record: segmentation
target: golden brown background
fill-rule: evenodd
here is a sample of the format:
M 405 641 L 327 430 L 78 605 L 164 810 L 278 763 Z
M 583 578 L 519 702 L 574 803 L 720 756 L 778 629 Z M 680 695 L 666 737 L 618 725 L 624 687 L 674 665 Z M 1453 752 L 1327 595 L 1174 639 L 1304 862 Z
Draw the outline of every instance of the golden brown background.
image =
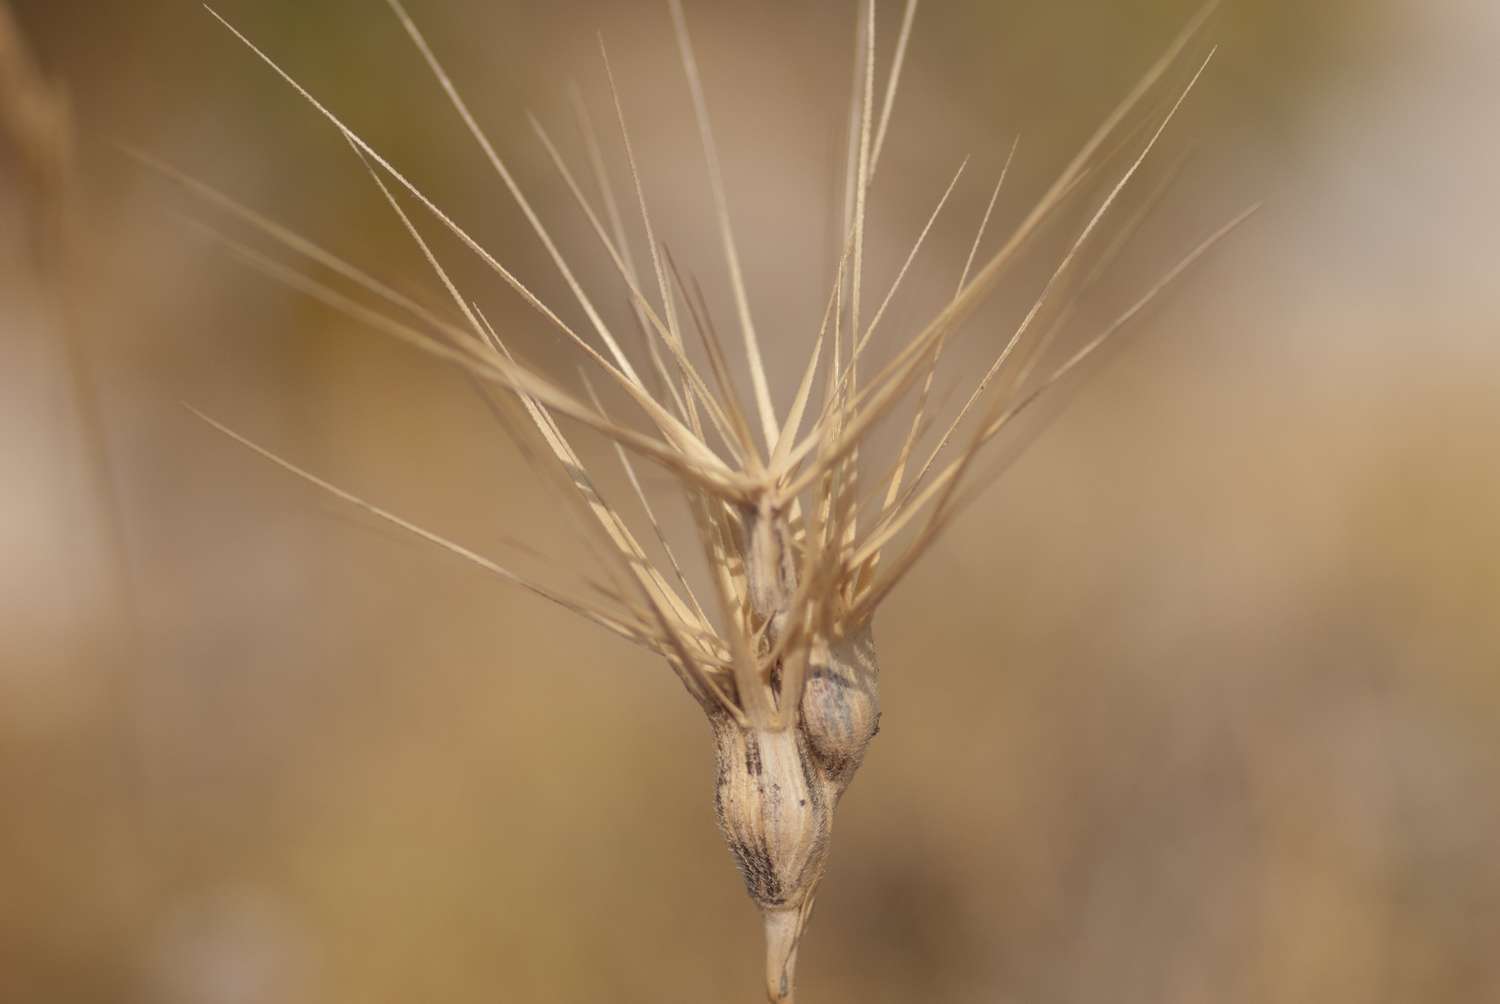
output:
M 1260 198 L 1267 208 L 1175 293 L 895 595 L 878 619 L 886 708 L 883 731 L 840 814 L 832 866 L 803 952 L 801 991 L 807 1002 L 1475 1002 L 1500 999 L 1500 281 L 1499 8 L 1490 0 L 1239 0 L 1207 32 L 1223 48 L 1151 173 L 1194 144 L 1186 175 L 1115 273 L 1105 302 L 1121 303 L 1218 222 Z M 59 312 L 35 272 L 37 192 L 13 149 L 0 152 L 0 1001 L 169 1004 L 466 1001 L 750 1001 L 759 987 L 759 924 L 712 824 L 708 731 L 664 666 L 598 631 L 337 505 L 216 435 L 177 406 L 185 399 L 318 472 L 489 554 L 517 537 L 585 568 L 565 522 L 460 377 L 248 272 L 179 218 L 231 226 L 120 154 L 120 142 L 163 156 L 415 292 L 434 289 L 416 253 L 340 139 L 195 4 L 173 0 L 19 0 L 15 13 L 50 78 L 66 84 L 76 116 L 81 261 L 65 292 L 96 391 L 117 505 L 104 505 Z M 925 2 L 873 202 L 871 275 L 886 283 L 961 157 L 974 161 L 885 332 L 913 331 L 950 290 L 1009 142 L 1024 139 L 996 224 L 1011 224 L 1192 11 L 1177 0 Z M 414 0 L 411 5 L 521 179 L 618 322 L 626 302 L 525 122 L 531 108 L 576 152 L 565 89 L 576 78 L 601 122 L 609 112 L 593 33 L 609 41 L 663 235 L 726 316 L 730 302 L 665 3 Z M 854 4 L 689 2 L 754 300 L 783 404 L 822 305 Z M 572 306 L 530 233 L 379 0 L 222 0 L 220 9 L 338 109 L 552 302 Z M 462 273 L 526 356 L 564 376 L 572 363 L 513 298 L 466 265 Z M 969 329 L 959 369 L 985 366 L 1019 291 Z M 123 527 L 129 589 L 113 573 L 111 522 Z M 880 3 L 883 69 L 900 5 Z

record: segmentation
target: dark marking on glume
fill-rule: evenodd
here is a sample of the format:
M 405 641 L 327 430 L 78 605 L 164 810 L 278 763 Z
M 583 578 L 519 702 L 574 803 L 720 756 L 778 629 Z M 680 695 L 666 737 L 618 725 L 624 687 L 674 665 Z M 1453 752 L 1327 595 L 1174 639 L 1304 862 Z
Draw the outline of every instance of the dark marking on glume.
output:
M 798 762 L 803 778 L 803 783 L 810 796 L 817 800 L 821 791 L 820 779 L 813 763 L 813 752 L 804 734 L 798 734 L 797 739 Z
M 768 850 L 763 842 L 749 843 L 731 842 L 731 848 L 750 894 L 761 906 L 776 907 L 784 905 L 785 897 L 780 879 L 777 875 Z
M 746 771 L 753 777 L 760 777 L 763 767 L 758 739 L 753 733 L 747 733 L 745 737 L 745 763 Z
M 824 770 L 834 778 L 839 778 L 849 769 L 852 763 L 852 757 L 839 755 L 824 757 L 822 764 Z

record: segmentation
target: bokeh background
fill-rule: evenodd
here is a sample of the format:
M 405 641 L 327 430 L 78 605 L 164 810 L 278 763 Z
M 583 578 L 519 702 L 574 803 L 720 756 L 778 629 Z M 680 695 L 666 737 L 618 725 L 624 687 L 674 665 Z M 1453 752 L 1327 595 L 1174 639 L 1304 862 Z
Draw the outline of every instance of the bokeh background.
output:
M 25 43 L 72 108 L 71 176 L 49 173 L 14 135 L 0 140 L 0 1000 L 276 1004 L 342 1001 L 735 1001 L 759 999 L 759 923 L 712 823 L 710 742 L 700 714 L 656 660 L 341 506 L 231 444 L 178 407 L 187 400 L 309 468 L 491 555 L 515 537 L 558 556 L 540 570 L 583 572 L 587 558 L 510 441 L 459 376 L 247 271 L 182 218 L 243 232 L 119 152 L 123 143 L 165 158 L 421 296 L 436 298 L 420 259 L 341 140 L 195 4 L 173 0 L 12 0 Z M 832 862 L 804 948 L 800 991 L 808 1002 L 1472 1002 L 1500 999 L 1500 281 L 1499 7 L 1489 0 L 1237 0 L 1205 32 L 1222 49 L 1141 187 L 1191 149 L 1189 166 L 1079 324 L 1080 338 L 1224 218 L 1260 199 L 1267 206 L 1008 455 L 1031 446 L 893 596 L 876 623 L 884 663 L 885 726 L 839 815 Z M 1003 234 L 1192 11 L 1176 0 L 923 3 L 873 205 L 871 274 L 886 283 L 961 158 L 972 165 L 885 328 L 886 352 L 949 293 L 1005 151 L 1024 137 L 992 231 Z M 629 316 L 619 288 L 526 123 L 531 109 L 577 154 L 566 94 L 575 79 L 601 122 L 610 112 L 594 34 L 609 42 L 662 234 L 726 318 L 731 305 L 664 3 L 413 0 L 411 7 L 614 320 Z M 855 5 L 689 3 L 758 319 L 785 402 L 828 282 Z M 220 9 L 342 113 L 550 301 L 571 306 L 535 240 L 378 0 L 222 0 Z M 573 363 L 514 298 L 463 264 L 458 269 L 525 356 L 566 378 Z M 982 368 L 1058 245 L 1054 239 L 967 332 L 955 373 Z M 882 68 L 901 11 L 881 0 Z

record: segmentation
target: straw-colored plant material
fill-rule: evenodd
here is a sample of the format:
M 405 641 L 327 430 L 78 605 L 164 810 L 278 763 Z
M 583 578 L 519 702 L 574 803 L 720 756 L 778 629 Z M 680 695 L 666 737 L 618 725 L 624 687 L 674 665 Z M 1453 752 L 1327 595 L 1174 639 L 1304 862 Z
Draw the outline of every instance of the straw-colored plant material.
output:
M 139 650 L 139 635 L 125 525 L 90 353 L 85 340 L 85 304 L 88 300 L 74 163 L 75 134 L 70 102 L 62 84 L 48 78 L 32 55 L 5 0 L 0 0 L 0 184 L 12 182 L 19 187 L 36 285 L 63 354 L 84 455 L 84 481 L 100 526 L 102 571 L 111 607 L 110 664 L 122 669 L 130 665 Z
M 31 243 L 41 268 L 54 272 L 61 267 L 73 168 L 73 132 L 69 103 L 60 86 L 45 77 L 27 47 L 8 5 L 0 2 L 0 151 L 26 196 Z
M 628 194 L 618 195 L 594 124 L 576 101 L 590 156 L 579 175 L 539 122 L 533 129 L 628 292 L 645 351 L 632 354 L 596 308 L 593 299 L 400 0 L 387 0 L 451 106 L 543 245 L 588 323 L 581 331 L 567 323 L 392 163 L 226 20 L 223 24 L 347 140 L 449 295 L 454 319 L 442 317 L 264 216 L 162 164 L 154 165 L 284 250 L 337 276 L 335 286 L 229 237 L 223 243 L 246 262 L 369 327 L 449 361 L 482 385 L 511 430 L 530 437 L 541 475 L 557 486 L 603 563 L 591 588 L 572 589 L 536 582 L 338 488 L 214 421 L 220 429 L 301 478 L 661 655 L 708 716 L 717 748 L 716 808 L 722 830 L 765 922 L 767 994 L 772 1001 L 792 1001 L 798 944 L 827 862 L 833 816 L 879 726 L 878 665 L 871 622 L 878 608 L 982 483 L 971 477 L 976 457 L 1023 412 L 1128 326 L 1187 268 L 1245 217 L 1211 234 L 1130 308 L 1061 362 L 1045 369 L 1046 351 L 1077 293 L 1116 252 L 1139 218 L 1116 222 L 1121 200 L 1208 60 L 1155 116 L 1143 110 L 1190 46 L 1211 11 L 1199 14 L 1096 131 L 997 250 L 984 255 L 987 210 L 952 299 L 876 371 L 863 366 L 865 351 L 962 173 L 961 166 L 893 282 L 881 290 L 865 272 L 865 248 L 871 189 L 890 127 L 918 3 L 908 0 L 883 86 L 878 82 L 875 3 L 861 4 L 850 117 L 844 243 L 821 322 L 807 333 L 807 362 L 783 412 L 776 409 L 740 257 L 706 93 L 681 1 L 668 4 L 696 120 L 733 299 L 734 340 L 723 339 L 701 294 L 658 242 L 631 143 L 627 103 L 603 54 Z M 1061 206 L 1092 192 L 1093 207 L 1021 324 L 1000 339 L 998 355 L 950 425 L 933 430 L 933 374 L 956 333 Z M 571 389 L 517 361 L 422 235 L 429 223 L 452 234 L 576 351 L 585 371 L 583 390 Z M 564 422 L 612 440 L 667 562 L 656 564 L 580 458 Z M 709 571 L 707 584 L 691 585 L 648 498 L 637 466 L 644 461 L 673 476 L 693 517 Z M 915 410 L 895 463 L 873 480 L 862 455 L 874 426 L 909 406 Z M 594 383 L 614 386 L 640 414 L 633 422 L 605 413 Z M 748 369 L 753 394 L 744 402 L 735 390 L 732 358 L 739 353 Z M 646 237 L 645 256 L 626 239 L 626 213 L 637 215 Z

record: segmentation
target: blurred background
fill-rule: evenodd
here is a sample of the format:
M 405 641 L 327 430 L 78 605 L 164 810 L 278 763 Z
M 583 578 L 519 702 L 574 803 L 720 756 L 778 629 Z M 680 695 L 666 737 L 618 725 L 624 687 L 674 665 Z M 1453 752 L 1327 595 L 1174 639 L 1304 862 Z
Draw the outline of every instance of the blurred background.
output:
M 183 217 L 241 236 L 244 230 L 120 153 L 122 143 L 163 158 L 432 303 L 442 293 L 346 144 L 198 5 L 177 0 L 12 0 L 23 49 L 0 45 L 0 348 L 0 1000 L 252 1004 L 340 1001 L 749 1001 L 759 998 L 760 924 L 712 822 L 710 740 L 701 715 L 659 661 L 335 502 L 232 444 L 178 407 L 185 400 L 321 475 L 480 551 L 510 561 L 516 537 L 557 557 L 528 567 L 584 573 L 588 556 L 465 380 L 247 269 Z M 1219 43 L 1218 57 L 1137 186 L 1143 193 L 1185 154 L 1188 166 L 1069 335 L 1083 339 L 1217 225 L 1254 201 L 1267 205 L 1009 453 L 1031 446 L 882 608 L 885 726 L 839 815 L 831 867 L 802 954 L 800 998 L 812 1002 L 1472 1002 L 1500 996 L 1500 463 L 1499 133 L 1500 7 L 1489 0 L 1236 0 L 1218 14 L 1188 59 Z M 882 330 L 886 353 L 949 296 L 1007 149 L 1023 136 L 990 236 L 992 248 L 1193 12 L 1179 0 L 923 3 L 872 204 L 870 275 L 884 289 L 962 157 L 971 165 Z M 612 320 L 628 318 L 625 296 L 525 120 L 532 110 L 578 160 L 567 90 L 575 80 L 599 123 L 611 115 L 595 34 L 608 41 L 661 235 L 702 282 L 724 326 L 733 310 L 665 3 L 412 0 L 413 11 Z M 783 406 L 807 351 L 831 273 L 855 4 L 689 2 L 755 310 Z M 378 0 L 222 0 L 220 10 L 340 113 L 568 318 L 577 313 L 535 238 Z M 985 367 L 1082 215 L 1060 226 L 954 348 L 957 376 Z M 522 355 L 565 379 L 574 363 L 515 297 L 439 243 Z M 685 533 L 667 477 L 651 472 L 647 488 Z M 901 5 L 880 2 L 884 75 Z M 588 461 L 606 470 L 611 451 L 583 436 Z

